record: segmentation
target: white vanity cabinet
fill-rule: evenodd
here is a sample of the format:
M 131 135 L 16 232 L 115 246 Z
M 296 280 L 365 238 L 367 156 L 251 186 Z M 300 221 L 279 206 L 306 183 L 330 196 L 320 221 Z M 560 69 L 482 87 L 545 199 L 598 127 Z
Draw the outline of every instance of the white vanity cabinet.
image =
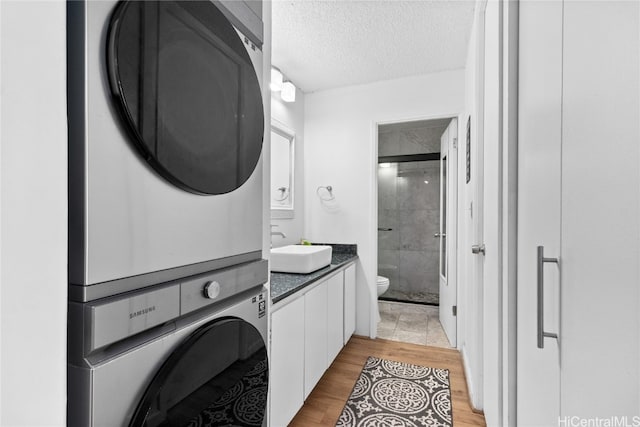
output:
M 327 331 L 327 358 L 326 367 L 330 366 L 333 361 L 343 347 L 344 343 L 344 288 L 343 271 L 328 279 Z
M 344 270 L 344 319 L 343 323 L 344 327 L 343 337 L 345 346 L 355 331 L 356 319 L 356 268 L 355 264 L 352 264 Z
M 328 308 L 328 280 L 325 280 L 304 295 L 304 303 L 305 307 L 304 318 L 304 377 L 305 381 L 304 388 L 304 398 L 306 399 L 321 377 L 327 368 Z
M 305 332 L 303 319 L 305 315 L 305 309 L 304 298 L 299 298 L 272 314 L 271 356 L 270 364 L 271 426 L 286 426 L 295 415 L 304 402 L 304 362 L 305 358 L 304 337 Z
M 329 275 L 273 305 L 271 328 L 270 391 L 270 415 L 272 427 L 280 427 L 288 425 L 324 373 L 353 333 L 355 329 L 355 264 L 347 266 Z

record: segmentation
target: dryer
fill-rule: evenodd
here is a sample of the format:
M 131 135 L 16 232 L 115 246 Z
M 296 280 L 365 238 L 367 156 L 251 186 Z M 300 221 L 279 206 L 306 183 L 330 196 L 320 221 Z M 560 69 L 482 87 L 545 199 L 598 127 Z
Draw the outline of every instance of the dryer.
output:
M 260 283 L 267 280 L 266 274 L 247 279 L 248 271 L 243 271 L 240 280 L 253 284 L 251 288 L 221 301 L 208 298 L 201 288 L 207 284 L 220 280 L 219 273 L 202 275 L 188 280 L 164 284 L 145 290 L 87 303 L 69 303 L 70 330 L 68 378 L 68 426 L 73 427 L 135 427 L 236 425 L 241 426 L 267 426 L 268 363 L 267 354 L 267 293 Z
M 262 86 L 261 20 L 248 5 L 242 22 L 221 3 L 209 1 L 106 1 L 68 1 L 69 226 L 69 299 L 75 301 L 90 301 L 213 270 L 262 259 L 262 144 L 264 129 Z M 246 3 L 231 2 L 237 10 Z

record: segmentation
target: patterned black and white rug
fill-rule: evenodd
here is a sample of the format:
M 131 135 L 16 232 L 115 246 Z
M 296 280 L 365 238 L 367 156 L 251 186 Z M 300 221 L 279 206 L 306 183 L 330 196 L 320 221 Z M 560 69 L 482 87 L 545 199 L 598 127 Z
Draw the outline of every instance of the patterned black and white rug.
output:
M 258 427 L 263 425 L 267 402 L 268 380 L 268 365 L 265 358 L 256 364 L 233 386 L 229 388 L 212 404 L 205 409 L 188 423 L 185 427 L 207 427 L 222 426 L 245 427 Z M 169 423 L 165 425 L 176 425 Z
M 377 427 L 382 426 L 405 427 L 448 427 L 452 426 L 451 399 L 448 370 L 421 366 L 378 358 L 370 356 L 367 361 L 345 406 L 336 425 L 338 427 Z

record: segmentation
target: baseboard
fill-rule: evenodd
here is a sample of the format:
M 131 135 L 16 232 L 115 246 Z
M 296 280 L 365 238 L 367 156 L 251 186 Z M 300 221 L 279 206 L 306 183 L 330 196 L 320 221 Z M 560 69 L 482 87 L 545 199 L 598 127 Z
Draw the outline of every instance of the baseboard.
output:
M 484 415 L 484 411 L 476 406 L 473 390 L 475 389 L 473 386 L 473 379 L 469 370 L 468 365 L 466 351 L 466 347 L 463 345 L 460 349 L 461 357 L 462 355 L 463 372 L 467 388 L 469 400 L 472 412 Z

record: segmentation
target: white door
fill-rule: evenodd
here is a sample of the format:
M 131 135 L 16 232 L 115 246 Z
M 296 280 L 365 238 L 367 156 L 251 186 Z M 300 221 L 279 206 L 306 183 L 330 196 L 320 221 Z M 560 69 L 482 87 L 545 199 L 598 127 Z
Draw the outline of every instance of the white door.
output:
M 633 425 L 640 411 L 640 273 L 638 268 L 640 253 L 640 127 L 638 119 L 640 115 L 640 6 L 638 2 L 520 2 L 518 242 L 518 306 L 517 417 L 519 426 L 569 425 L 576 418 L 585 422 L 598 418 L 610 421 L 627 417 L 623 425 Z
M 441 137 L 440 200 L 440 230 L 438 234 L 439 240 L 439 313 L 440 321 L 451 345 L 455 347 L 457 336 L 456 308 L 457 302 L 456 257 L 457 227 L 457 119 L 453 118 Z
M 561 118 L 562 74 L 562 2 L 520 2 L 519 96 L 518 177 L 518 267 L 517 412 L 518 426 L 556 426 L 560 412 L 559 350 L 557 339 L 543 338 L 544 348 L 538 348 L 537 247 L 544 246 L 544 257 L 554 258 L 560 256 L 561 150 L 562 125 Z M 544 289 L 544 331 L 558 333 L 558 300 L 559 278 L 557 265 L 547 263 L 544 267 L 543 285 Z
M 474 46 L 475 52 L 475 76 L 471 89 L 474 95 L 474 113 L 468 117 L 467 128 L 464 139 L 465 167 L 465 182 L 460 185 L 460 189 L 463 193 L 463 212 L 461 217 L 464 233 L 459 254 L 467 274 L 461 279 L 466 281 L 466 294 L 460 304 L 465 312 L 459 314 L 464 326 L 464 340 L 460 346 L 460 351 L 468 355 L 469 371 L 476 374 L 469 382 L 470 394 L 474 408 L 483 408 L 484 371 L 484 324 L 483 311 L 484 285 L 483 281 L 484 269 L 484 257 L 482 253 L 472 253 L 472 247 L 481 248 L 484 240 L 483 230 L 484 154 L 484 89 L 485 13 L 486 4 L 478 3 L 477 38 Z

